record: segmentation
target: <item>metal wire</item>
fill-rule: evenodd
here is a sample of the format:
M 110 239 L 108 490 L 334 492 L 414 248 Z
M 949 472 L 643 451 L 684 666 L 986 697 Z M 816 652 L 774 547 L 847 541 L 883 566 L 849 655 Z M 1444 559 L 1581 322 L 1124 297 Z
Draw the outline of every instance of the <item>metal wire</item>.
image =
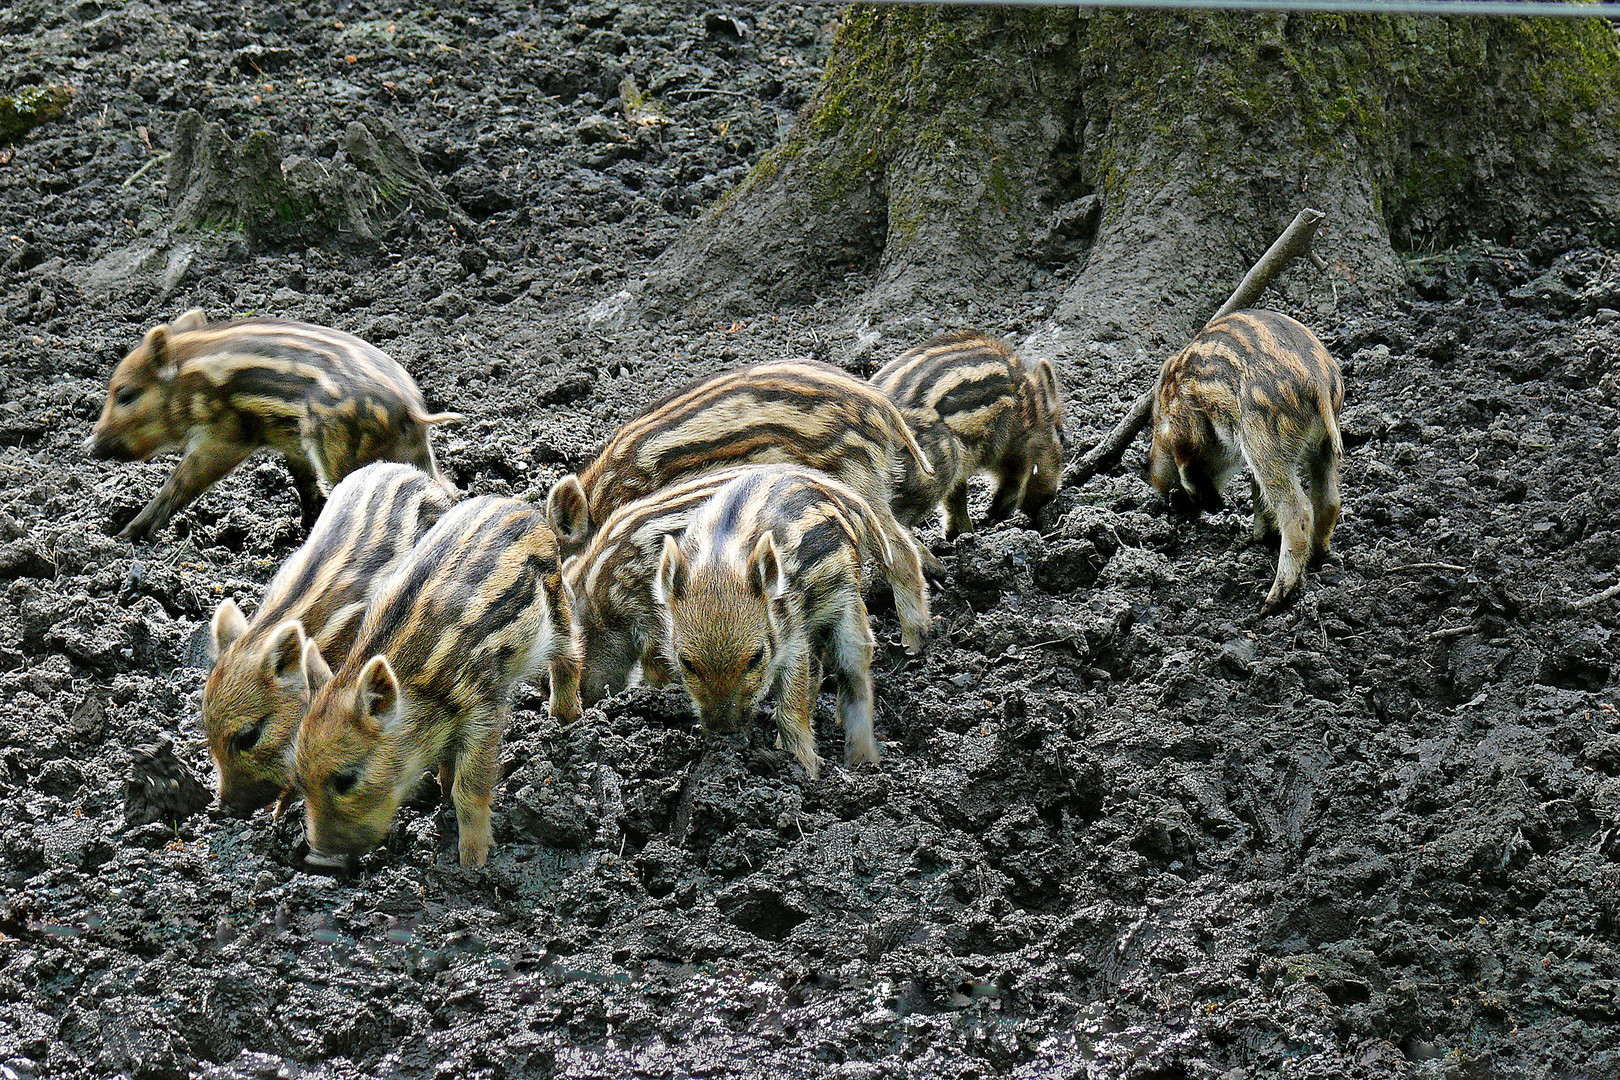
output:
M 1608 2 L 1581 3 L 1562 0 L 1364 0 L 993 0 L 892 0 L 886 2 L 906 6 L 1053 7 L 1083 9 L 1153 9 L 1227 11 L 1302 12 L 1349 14 L 1468 16 L 1517 16 L 1620 19 L 1620 3 Z

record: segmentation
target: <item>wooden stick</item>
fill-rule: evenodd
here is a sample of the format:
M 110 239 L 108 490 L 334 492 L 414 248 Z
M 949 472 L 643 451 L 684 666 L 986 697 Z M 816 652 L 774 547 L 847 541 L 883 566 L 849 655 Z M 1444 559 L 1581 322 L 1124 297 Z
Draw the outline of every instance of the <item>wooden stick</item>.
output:
M 1295 258 L 1308 252 L 1311 241 L 1325 216 L 1323 212 L 1308 207 L 1301 210 L 1291 224 L 1266 251 L 1228 299 L 1208 321 L 1212 322 L 1238 309 L 1252 306 L 1284 267 Z
M 1233 311 L 1252 305 L 1286 265 L 1296 257 L 1310 254 L 1311 241 L 1326 214 L 1308 207 L 1301 210 L 1291 224 L 1273 243 L 1245 276 L 1237 288 L 1204 326 Z M 1081 485 L 1102 470 L 1115 468 L 1130 445 L 1148 424 L 1151 415 L 1155 389 L 1150 389 L 1133 402 L 1128 413 L 1102 441 L 1065 470 L 1064 486 Z
M 1581 611 L 1599 604 L 1620 595 L 1620 582 L 1609 588 L 1580 600 L 1571 602 L 1568 606 L 1569 611 Z
M 168 159 L 170 155 L 166 152 L 152 157 L 133 174 L 122 183 L 121 187 L 127 188 L 157 164 Z

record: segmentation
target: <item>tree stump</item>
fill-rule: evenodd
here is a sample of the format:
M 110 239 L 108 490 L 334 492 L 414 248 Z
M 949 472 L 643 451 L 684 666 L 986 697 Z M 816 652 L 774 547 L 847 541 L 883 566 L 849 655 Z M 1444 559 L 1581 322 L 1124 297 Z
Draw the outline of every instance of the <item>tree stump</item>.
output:
M 261 130 L 237 143 L 216 123 L 205 123 L 196 110 L 187 110 L 178 121 L 168 171 L 168 188 L 175 228 L 185 231 L 238 230 L 260 244 L 367 244 L 381 239 L 393 219 L 407 207 L 428 217 L 446 218 L 469 238 L 474 225 L 439 190 L 399 131 L 387 120 L 371 117 L 348 124 L 341 149 L 328 163 L 295 156 L 283 160 L 276 135 Z

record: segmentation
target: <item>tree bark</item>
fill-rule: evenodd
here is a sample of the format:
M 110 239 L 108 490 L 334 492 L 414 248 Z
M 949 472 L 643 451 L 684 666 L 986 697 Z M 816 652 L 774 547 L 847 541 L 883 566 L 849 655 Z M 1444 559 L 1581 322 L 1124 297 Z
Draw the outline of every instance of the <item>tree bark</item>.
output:
M 819 91 L 787 136 L 740 186 L 657 261 L 622 317 L 733 316 L 809 300 L 854 274 L 869 285 L 854 315 L 881 322 L 916 311 L 938 312 L 1065 283 L 1051 319 L 1033 344 L 1051 354 L 1110 339 L 1150 347 L 1185 341 L 1300 204 L 1320 205 L 1332 219 L 1320 242 L 1342 291 L 1384 292 L 1400 281 L 1399 251 L 1447 245 L 1470 236 L 1510 241 L 1555 220 L 1582 223 L 1620 218 L 1615 119 L 1620 112 L 1620 66 L 1613 29 L 1602 21 L 854 6 L 847 11 Z M 1295 269 L 1282 282 L 1296 292 L 1309 277 Z

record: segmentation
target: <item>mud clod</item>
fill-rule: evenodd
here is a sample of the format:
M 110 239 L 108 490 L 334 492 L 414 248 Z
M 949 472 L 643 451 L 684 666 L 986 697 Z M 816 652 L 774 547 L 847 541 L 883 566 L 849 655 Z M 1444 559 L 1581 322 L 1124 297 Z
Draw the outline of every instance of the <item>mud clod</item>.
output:
M 129 776 L 124 783 L 124 816 L 126 827 L 133 829 L 143 825 L 159 823 L 176 825 L 206 808 L 213 799 L 213 794 L 175 755 L 173 742 L 165 738 L 154 744 L 136 748 L 132 757 Z

